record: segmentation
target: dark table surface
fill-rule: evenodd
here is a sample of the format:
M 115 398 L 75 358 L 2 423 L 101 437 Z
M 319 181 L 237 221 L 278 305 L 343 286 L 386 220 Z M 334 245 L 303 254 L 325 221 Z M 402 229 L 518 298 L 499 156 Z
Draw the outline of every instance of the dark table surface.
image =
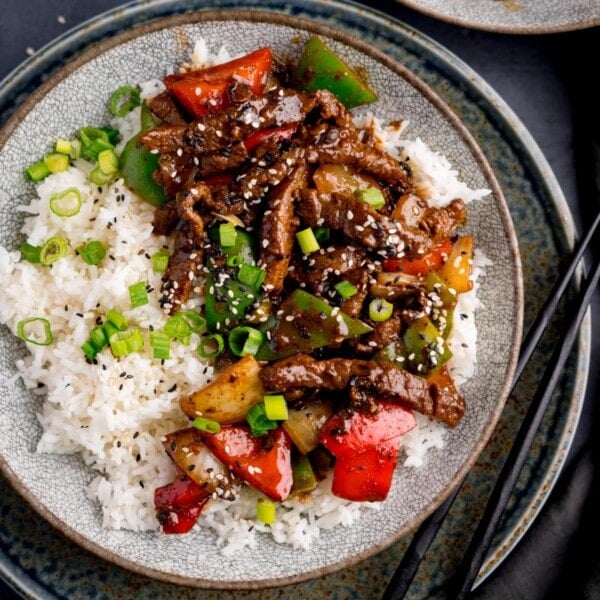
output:
M 392 0 L 365 2 L 418 29 L 449 49 L 481 75 L 508 103 L 532 134 L 553 169 L 573 213 L 577 227 L 586 222 L 598 207 L 598 181 L 593 185 L 587 171 L 591 164 L 593 134 L 598 132 L 597 79 L 596 61 L 600 51 L 600 29 L 540 36 L 501 35 L 464 29 L 428 18 L 392 2 Z M 593 440 L 593 432 L 600 419 L 594 400 L 600 391 L 600 303 L 597 297 L 592 307 L 593 340 L 588 389 L 580 425 L 565 470 L 545 507 L 524 539 L 496 571 L 474 594 L 478 599 L 494 599 L 600 598 L 600 554 L 597 536 L 600 532 L 597 514 L 600 503 L 600 442 Z M 0 0 L 0 80 L 34 51 L 84 20 L 124 3 L 120 0 L 21 0 L 14 2 Z M 0 598 L 8 600 L 19 597 L 0 581 Z

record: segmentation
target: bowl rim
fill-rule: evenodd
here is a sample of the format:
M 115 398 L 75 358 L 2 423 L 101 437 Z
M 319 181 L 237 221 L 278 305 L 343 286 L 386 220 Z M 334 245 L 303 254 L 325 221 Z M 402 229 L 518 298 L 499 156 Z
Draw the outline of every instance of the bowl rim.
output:
M 166 582 L 201 588 L 237 590 L 260 589 L 295 584 L 327 575 L 351 566 L 380 552 L 414 530 L 445 501 L 465 477 L 487 444 L 502 412 L 510 390 L 518 356 L 523 327 L 524 304 L 522 267 L 517 237 L 506 201 L 491 166 L 473 136 L 444 100 L 414 73 L 397 61 L 366 42 L 350 34 L 330 26 L 304 18 L 260 9 L 211 9 L 161 17 L 127 29 L 91 45 L 63 66 L 26 98 L 0 130 L 0 150 L 4 146 L 25 117 L 57 84 L 68 77 L 86 63 L 109 50 L 129 41 L 157 31 L 203 22 L 242 21 L 269 23 L 296 28 L 340 42 L 365 54 L 387 67 L 405 80 L 443 114 L 468 148 L 488 182 L 502 219 L 502 224 L 510 244 L 511 265 L 516 275 L 513 292 L 515 302 L 514 341 L 506 367 L 502 389 L 476 446 L 443 491 L 433 497 L 425 507 L 400 529 L 364 551 L 326 566 L 294 575 L 250 581 L 223 581 L 185 576 L 138 564 L 106 548 L 75 530 L 30 493 L 19 477 L 0 454 L 0 470 L 11 484 L 36 512 L 67 537 L 85 549 L 102 558 L 132 572 Z

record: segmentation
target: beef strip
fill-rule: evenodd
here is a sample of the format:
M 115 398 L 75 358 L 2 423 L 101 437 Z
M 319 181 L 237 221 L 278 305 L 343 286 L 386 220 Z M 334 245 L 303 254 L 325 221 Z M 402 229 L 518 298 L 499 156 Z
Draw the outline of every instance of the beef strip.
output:
M 153 232 L 157 235 L 169 235 L 175 228 L 179 220 L 179 215 L 176 201 L 170 201 L 155 210 L 153 216 Z
M 185 124 L 186 120 L 174 101 L 168 91 L 164 91 L 148 101 L 149 109 L 164 122 L 169 125 L 178 125 Z
M 455 199 L 444 207 L 428 209 L 418 227 L 432 238 L 434 244 L 439 243 L 451 236 L 458 227 L 466 223 L 467 218 L 465 202 L 461 199 Z
M 423 232 L 415 232 L 403 229 L 398 222 L 393 221 L 375 210 L 368 204 L 357 199 L 353 196 L 334 193 L 330 196 L 318 194 L 316 190 L 303 190 L 302 201 L 298 206 L 299 215 L 311 227 L 325 225 L 344 234 L 348 238 L 369 249 L 375 250 L 383 256 L 402 256 L 407 248 L 412 252 L 426 252 L 431 245 L 431 239 Z
M 379 350 L 398 340 L 402 334 L 403 328 L 403 321 L 402 316 L 399 310 L 394 310 L 392 315 L 387 321 L 375 323 L 373 322 L 368 323 L 373 327 L 373 331 L 360 338 L 356 344 L 356 350 L 363 354 L 373 354 Z
M 332 245 L 317 252 L 297 257 L 293 263 L 293 268 L 288 275 L 297 282 L 305 284 L 306 288 L 315 293 L 322 294 L 325 282 L 331 278 L 338 280 L 342 276 L 364 265 L 365 259 L 365 252 L 361 247 L 350 245 L 346 246 Z M 363 268 L 358 271 L 364 272 Z
M 300 222 L 294 213 L 294 203 L 300 189 L 305 183 L 306 169 L 301 165 L 271 193 L 267 203 L 267 207 L 262 220 L 259 239 L 263 242 L 260 247 L 260 266 L 267 271 L 263 285 L 271 297 L 278 297 L 283 290 L 284 282 L 287 275 L 295 238 L 295 233 Z
M 366 268 L 359 268 L 345 274 L 345 279 L 355 286 L 357 290 L 355 294 L 345 300 L 340 306 L 340 310 L 351 317 L 356 318 L 360 317 L 364 303 L 368 295 L 369 285 L 372 275 Z
M 445 404 L 450 399 L 426 380 L 396 367 L 389 363 L 350 359 L 335 358 L 319 361 L 306 354 L 301 354 L 280 360 L 262 368 L 259 375 L 265 389 L 284 393 L 307 389 L 336 390 L 349 389 L 350 401 L 355 407 L 373 409 L 379 396 L 402 404 L 425 415 L 442 420 L 452 426 L 456 425 L 462 416 L 458 402 L 452 399 L 450 407 Z

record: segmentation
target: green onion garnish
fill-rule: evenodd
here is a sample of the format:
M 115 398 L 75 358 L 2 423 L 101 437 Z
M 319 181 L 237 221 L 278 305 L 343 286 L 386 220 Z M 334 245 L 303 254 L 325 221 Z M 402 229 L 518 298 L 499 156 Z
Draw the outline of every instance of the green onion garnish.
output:
M 329 228 L 324 226 L 314 227 L 313 232 L 315 237 L 320 245 L 324 245 L 329 241 L 331 233 Z
M 206 328 L 206 319 L 202 316 L 196 312 L 191 310 L 186 311 L 181 311 L 177 314 L 186 321 L 189 327 L 190 333 L 196 333 Z
M 102 151 L 98 155 L 98 167 L 103 174 L 108 175 L 113 175 L 117 173 L 119 168 L 119 160 L 114 150 L 112 149 L 107 149 Z
M 42 246 L 40 250 L 40 256 L 39 254 L 40 263 L 44 265 L 48 265 L 58 260 L 67 254 L 68 248 L 67 240 L 61 237 L 55 236 L 48 239 Z
M 121 330 L 115 326 L 112 322 L 108 321 L 107 320 L 102 327 L 105 333 L 107 340 L 110 340 L 111 336 Z
M 266 270 L 245 263 L 240 266 L 237 278 L 241 283 L 247 285 L 255 291 L 258 291 L 266 276 Z
M 107 136 L 109 143 L 115 146 L 117 143 L 120 135 L 119 131 L 108 126 L 103 126 L 98 129 L 101 131 Z
M 62 172 L 67 170 L 69 165 L 69 156 L 65 154 L 55 153 L 50 153 L 43 156 L 43 161 L 47 168 L 50 173 L 55 173 Z
M 259 437 L 267 434 L 269 430 L 275 429 L 279 426 L 279 422 L 268 419 L 266 415 L 264 403 L 260 403 L 256 404 L 250 409 L 246 415 L 246 419 L 251 428 L 251 435 L 255 437 Z
M 126 318 L 120 313 L 114 309 L 110 309 L 107 313 L 106 317 L 108 322 L 112 323 L 119 331 L 124 331 L 128 326 L 128 322 Z
M 61 192 L 53 194 L 50 198 L 49 203 L 50 208 L 54 214 L 63 217 L 69 217 L 77 215 L 79 213 L 82 202 L 81 192 L 76 188 L 72 187 Z
M 26 169 L 25 174 L 27 178 L 34 182 L 40 181 L 47 177 L 50 173 L 49 169 L 44 161 L 40 161 L 35 163 Z
M 35 246 L 26 242 L 21 245 L 19 249 L 20 249 L 22 259 L 26 260 L 31 263 L 37 264 L 40 263 L 40 258 L 41 246 Z
M 273 524 L 276 519 L 276 505 L 273 501 L 268 498 L 259 498 L 257 501 L 257 505 L 256 516 L 257 520 L 267 525 Z
M 94 240 L 80 246 L 75 250 L 88 265 L 97 265 L 102 261 L 106 254 L 106 250 L 104 246 L 100 241 Z
M 84 148 L 89 146 L 94 140 L 99 140 L 103 141 L 111 146 L 111 144 L 108 133 L 101 128 L 89 127 L 82 127 L 78 132 L 78 136 L 82 143 Z
M 146 286 L 146 282 L 142 281 L 131 285 L 128 287 L 130 300 L 131 302 L 131 307 L 134 308 L 145 305 L 149 302 L 148 297 Z
M 196 417 L 192 423 L 195 428 L 208 433 L 215 434 L 221 432 L 221 425 L 216 421 L 207 419 L 200 417 Z
M 263 399 L 266 417 L 271 420 L 275 421 L 288 420 L 288 412 L 286 400 L 283 395 L 265 395 Z
M 110 345 L 112 353 L 116 358 L 137 352 L 143 348 L 144 343 L 142 335 L 139 329 L 127 329 L 127 330 L 117 332 L 110 337 Z
M 369 316 L 372 321 L 377 322 L 383 322 L 388 320 L 392 316 L 394 305 L 386 300 L 382 298 L 375 298 L 370 302 L 369 307 Z
M 175 314 L 168 319 L 163 328 L 164 333 L 172 339 L 176 339 L 186 346 L 189 345 L 191 337 L 191 328 L 188 322 L 179 314 Z
M 380 189 L 374 188 L 367 188 L 365 189 L 359 189 L 355 190 L 354 195 L 357 199 L 367 204 L 376 209 L 384 208 L 385 204 L 385 199 Z
M 226 259 L 226 265 L 230 267 L 236 267 L 242 265 L 244 261 L 243 257 L 239 255 L 236 255 L 232 256 L 228 256 Z
M 102 326 L 96 326 L 91 332 L 88 341 L 94 348 L 98 352 L 105 348 L 109 343 L 109 338 L 104 327 Z
M 111 113 L 117 117 L 123 117 L 133 109 L 140 105 L 141 101 L 139 88 L 131 86 L 123 86 L 119 88 L 110 96 L 108 106 Z
M 170 256 L 170 252 L 167 249 L 158 251 L 152 255 L 152 267 L 154 272 L 165 272 L 167 269 Z
M 94 139 L 87 145 L 83 144 L 82 155 L 85 157 L 95 161 L 97 160 L 102 152 L 109 150 L 113 150 L 113 145 L 109 142 L 103 139 Z
M 19 321 L 17 324 L 17 336 L 24 341 L 37 345 L 46 346 L 53 342 L 53 337 L 50 323 L 47 319 L 39 317 L 34 317 Z
M 301 250 L 304 254 L 308 254 L 316 251 L 320 249 L 319 241 L 318 242 L 312 229 L 308 228 L 303 230 L 296 233 L 296 237 Z
M 222 248 L 231 247 L 235 245 L 237 234 L 235 227 L 232 223 L 223 223 L 219 225 L 219 238 L 220 244 Z
M 74 140 L 70 140 L 70 150 L 69 154 L 72 159 L 76 159 L 80 157 L 81 155 L 82 145 L 80 140 L 78 139 L 72 139 Z
M 213 358 L 221 354 L 224 349 L 224 340 L 221 334 L 214 334 L 206 335 L 201 337 L 198 348 L 198 353 L 201 358 Z
M 58 153 L 65 154 L 71 156 L 72 148 L 71 141 L 66 139 L 58 139 L 55 144 L 55 152 Z
M 229 346 L 231 350 L 236 356 L 255 355 L 262 343 L 265 335 L 257 329 L 247 326 L 238 326 L 231 330 L 229 337 Z
M 150 334 L 150 341 L 153 351 L 153 357 L 157 359 L 170 359 L 170 345 L 171 341 L 169 336 L 163 332 L 151 331 Z
M 95 184 L 101 186 L 106 185 L 110 183 L 114 180 L 116 173 L 108 174 L 103 173 L 99 166 L 95 167 L 90 174 L 90 181 Z
M 343 300 L 345 300 L 355 295 L 358 291 L 356 287 L 350 282 L 346 280 L 344 280 L 334 285 L 334 289 L 339 293 Z
M 81 347 L 81 349 L 88 360 L 92 361 L 97 357 L 98 351 L 88 339 Z

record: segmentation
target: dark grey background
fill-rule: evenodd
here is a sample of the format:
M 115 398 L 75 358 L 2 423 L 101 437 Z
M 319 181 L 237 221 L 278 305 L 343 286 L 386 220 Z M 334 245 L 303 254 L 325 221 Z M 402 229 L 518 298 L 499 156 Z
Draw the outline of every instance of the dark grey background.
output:
M 559 181 L 578 224 L 587 223 L 598 208 L 598 180 L 592 177 L 592 165 L 599 160 L 599 113 L 597 60 L 600 53 L 600 29 L 541 36 L 515 36 L 474 31 L 435 21 L 387 0 L 364 3 L 384 11 L 420 30 L 451 50 L 488 81 L 513 109 L 537 141 Z M 600 304 L 597 297 L 593 306 L 594 336 L 589 384 L 582 418 L 566 469 L 546 506 L 531 529 L 513 553 L 477 591 L 475 597 L 486 600 L 576 598 L 600 599 L 600 553 L 598 547 L 600 496 L 599 471 L 600 443 L 593 439 L 594 428 L 600 424 L 598 409 L 593 405 L 600 386 L 598 363 L 600 357 Z M 123 3 L 119 0 L 0 0 L 0 80 L 26 58 L 28 49 L 36 50 L 77 24 Z M 0 581 L 0 598 L 9 600 L 18 597 Z

